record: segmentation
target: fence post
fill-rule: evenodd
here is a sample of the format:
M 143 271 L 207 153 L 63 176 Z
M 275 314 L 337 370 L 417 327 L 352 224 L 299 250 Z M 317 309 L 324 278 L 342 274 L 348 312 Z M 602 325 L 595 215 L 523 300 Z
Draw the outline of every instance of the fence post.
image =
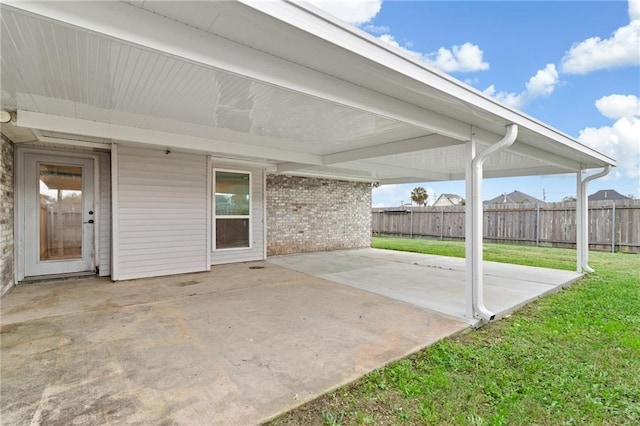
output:
M 612 205 L 612 217 L 611 238 L 611 252 L 615 254 L 615 241 L 616 221 L 616 211 L 615 206 L 616 208 L 615 201 L 614 201 Z
M 413 209 L 411 209 L 410 212 L 410 237 L 412 240 L 413 236 Z
M 540 207 L 538 203 L 536 206 L 536 247 L 539 247 L 539 237 L 540 211 Z

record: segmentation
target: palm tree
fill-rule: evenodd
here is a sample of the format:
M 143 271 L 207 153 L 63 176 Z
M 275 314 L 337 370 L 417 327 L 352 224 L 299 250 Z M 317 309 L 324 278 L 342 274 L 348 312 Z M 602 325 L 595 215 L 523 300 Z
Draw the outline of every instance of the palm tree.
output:
M 417 204 L 418 206 L 425 205 L 428 198 L 428 195 L 426 191 L 423 187 L 415 187 L 411 192 L 411 200 Z

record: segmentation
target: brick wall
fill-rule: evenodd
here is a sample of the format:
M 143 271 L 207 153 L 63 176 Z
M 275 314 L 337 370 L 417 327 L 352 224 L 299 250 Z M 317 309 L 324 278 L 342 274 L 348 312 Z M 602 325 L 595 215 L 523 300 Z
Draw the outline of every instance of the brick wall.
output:
M 12 143 L 1 134 L 0 147 L 0 247 L 0 296 L 13 286 L 14 276 L 13 264 L 14 254 L 14 237 L 13 233 L 14 217 L 14 207 L 13 203 L 14 195 L 14 148 Z
M 266 187 L 267 213 L 267 255 L 273 255 L 363 247 L 370 247 L 371 223 L 371 187 L 370 183 L 353 182 L 324 179 L 275 175 L 268 175 Z

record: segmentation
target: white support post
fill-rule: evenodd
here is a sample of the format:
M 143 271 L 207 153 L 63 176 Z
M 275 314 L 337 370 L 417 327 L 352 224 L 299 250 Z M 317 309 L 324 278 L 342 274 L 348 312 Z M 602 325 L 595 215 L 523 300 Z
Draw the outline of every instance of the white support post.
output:
M 589 249 L 589 242 L 588 244 L 589 229 L 587 187 L 589 182 L 596 179 L 604 176 L 609 173 L 611 166 L 607 165 L 599 172 L 582 179 L 582 172 L 578 172 L 577 187 L 576 223 L 577 227 L 576 241 L 577 249 L 577 271 L 591 273 L 595 271 L 588 265 Z
M 118 281 L 120 277 L 119 238 L 119 207 L 118 202 L 119 198 L 118 167 L 118 143 L 111 143 L 111 207 L 112 211 L 111 216 L 111 231 L 112 235 L 111 248 L 111 277 L 112 281 Z
M 583 235 L 582 231 L 584 227 L 583 224 L 583 205 L 584 203 L 582 189 L 582 177 L 583 171 L 581 170 L 576 173 L 577 178 L 576 195 L 576 270 L 578 273 L 582 273 L 583 256 L 583 245 L 582 243 Z
M 493 154 L 508 148 L 515 142 L 518 134 L 518 125 L 511 124 L 506 127 L 506 132 L 502 139 L 479 153 L 475 153 L 474 136 L 472 131 L 471 143 L 467 143 L 466 158 L 466 194 L 467 198 L 465 219 L 466 269 L 467 297 L 470 296 L 472 317 L 476 316 L 487 322 L 495 319 L 495 314 L 487 309 L 484 304 L 483 277 L 483 222 L 482 187 L 484 161 Z
M 476 301 L 483 296 L 483 226 L 482 219 L 483 215 L 482 196 L 482 168 L 478 169 L 476 164 L 480 154 L 476 154 L 472 162 L 472 195 L 471 202 L 472 206 L 471 225 L 471 243 L 472 269 L 472 284 L 473 288 L 472 293 L 473 297 L 472 302 L 473 306 L 474 318 L 480 314 Z
M 474 264 L 473 225 L 474 209 L 476 206 L 474 201 L 474 176 L 472 167 L 476 152 L 476 144 L 472 134 L 471 140 L 465 144 L 465 187 L 466 191 L 465 195 L 466 199 L 465 208 L 465 280 L 466 284 L 465 291 L 465 313 L 468 318 L 474 318 L 473 299 L 474 301 Z

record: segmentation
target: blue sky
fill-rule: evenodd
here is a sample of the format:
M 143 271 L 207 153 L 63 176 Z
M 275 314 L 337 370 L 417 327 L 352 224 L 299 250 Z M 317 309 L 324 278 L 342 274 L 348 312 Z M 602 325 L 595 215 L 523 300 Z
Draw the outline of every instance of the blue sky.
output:
M 605 177 L 589 184 L 589 194 L 601 189 L 614 189 L 623 194 L 640 198 L 640 0 L 624 1 L 445 1 L 311 0 L 313 4 L 469 84 L 479 90 L 529 114 L 592 147 L 618 160 L 618 167 Z M 548 201 L 558 201 L 577 192 L 575 174 L 554 176 L 499 179 L 484 179 L 483 198 L 488 199 L 517 189 Z M 414 186 L 426 187 L 432 203 L 440 193 L 456 193 L 464 197 L 464 181 L 382 186 L 373 191 L 373 206 L 391 206 L 410 201 L 409 193 Z

